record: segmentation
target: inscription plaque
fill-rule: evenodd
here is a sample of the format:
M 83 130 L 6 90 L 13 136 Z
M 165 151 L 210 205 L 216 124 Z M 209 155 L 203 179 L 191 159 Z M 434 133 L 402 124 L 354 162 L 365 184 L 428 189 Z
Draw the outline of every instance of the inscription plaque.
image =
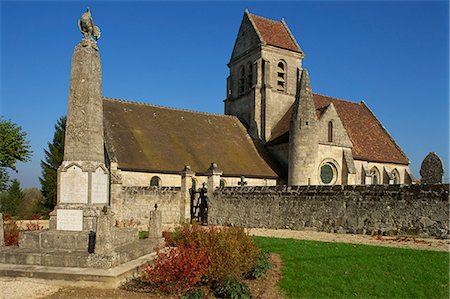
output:
M 82 231 L 83 227 L 83 212 L 84 211 L 80 210 L 57 209 L 57 230 L 76 231 Z
M 93 204 L 107 204 L 108 200 L 108 175 L 104 173 L 104 171 L 100 167 L 96 169 L 96 170 L 92 175 L 92 183 L 91 200 Z
M 81 203 L 88 204 L 88 173 L 83 171 L 77 166 L 73 165 L 65 172 L 61 172 L 60 177 L 60 202 L 65 203 Z

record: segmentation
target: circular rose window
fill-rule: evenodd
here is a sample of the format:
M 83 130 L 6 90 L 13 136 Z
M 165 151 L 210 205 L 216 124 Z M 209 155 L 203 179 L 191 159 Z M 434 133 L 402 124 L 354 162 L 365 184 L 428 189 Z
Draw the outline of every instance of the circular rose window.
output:
M 321 166 L 320 173 L 321 182 L 324 184 L 331 184 L 335 180 L 336 172 L 335 174 L 335 169 L 333 165 L 329 163 L 326 163 Z

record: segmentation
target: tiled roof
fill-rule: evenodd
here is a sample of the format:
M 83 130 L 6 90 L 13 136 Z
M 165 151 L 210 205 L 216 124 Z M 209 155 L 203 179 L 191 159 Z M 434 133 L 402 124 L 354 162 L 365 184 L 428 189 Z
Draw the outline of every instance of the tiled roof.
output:
M 255 25 L 257 30 L 264 42 L 265 42 L 269 45 L 286 49 L 293 51 L 302 53 L 302 51 L 288 30 L 287 26 L 281 22 L 268 19 L 253 14 L 249 14 L 249 16 Z
M 257 148 L 243 126 L 237 118 L 233 116 L 209 114 L 112 99 L 104 98 L 103 106 L 105 134 L 108 151 L 111 159 L 117 162 L 120 169 L 169 173 L 179 173 L 186 165 L 190 165 L 192 170 L 200 174 L 206 172 L 212 162 L 216 162 L 219 168 L 224 172 L 224 176 L 237 176 L 277 178 L 277 174 L 274 171 L 260 155 Z
M 364 103 L 356 103 L 317 94 L 313 94 L 315 105 L 319 115 L 322 113 L 323 108 L 332 102 L 339 116 L 353 145 L 352 152 L 354 160 L 361 160 L 379 162 L 405 164 L 409 164 L 409 160 L 375 116 Z M 276 126 L 272 132 L 272 136 L 270 143 L 277 143 L 277 140 L 289 140 L 285 137 L 289 132 L 289 128 L 292 111 L 292 106 Z

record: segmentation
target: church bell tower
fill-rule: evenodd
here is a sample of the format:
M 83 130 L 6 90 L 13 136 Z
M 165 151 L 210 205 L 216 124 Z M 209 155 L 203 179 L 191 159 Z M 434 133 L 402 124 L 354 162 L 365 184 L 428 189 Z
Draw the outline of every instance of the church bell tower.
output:
M 225 103 L 225 114 L 234 115 L 239 118 L 253 138 L 260 140 L 264 143 L 269 141 L 275 126 L 291 107 L 295 99 L 296 89 L 296 73 L 302 66 L 303 52 L 283 19 L 279 22 L 251 14 L 246 10 L 243 17 L 230 61 L 228 65 L 230 72 L 227 82 L 227 91 Z

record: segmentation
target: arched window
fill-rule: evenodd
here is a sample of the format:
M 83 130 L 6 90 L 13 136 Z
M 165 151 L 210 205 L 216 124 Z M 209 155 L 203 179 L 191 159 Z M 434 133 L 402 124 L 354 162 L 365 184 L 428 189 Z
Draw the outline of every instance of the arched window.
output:
M 333 142 L 333 123 L 334 122 L 330 121 L 328 123 L 328 142 L 331 142 L 329 143 Z
M 285 91 L 286 85 L 286 66 L 284 62 L 282 61 L 280 61 L 277 66 L 277 90 L 280 91 Z
M 395 185 L 400 184 L 400 177 L 398 172 L 395 168 L 391 173 L 392 175 L 392 179 L 393 177 L 392 183 Z
M 222 188 L 226 186 L 226 181 L 224 179 L 220 179 L 220 183 L 219 184 L 220 188 Z
M 161 179 L 157 176 L 153 176 L 150 181 L 150 186 L 159 187 L 161 186 Z
M 250 90 L 252 88 L 253 84 L 253 66 L 251 62 L 248 62 L 247 67 L 247 88 L 245 89 Z
M 239 89 L 238 91 L 239 95 L 241 95 L 243 94 L 245 90 L 244 91 L 245 85 L 245 70 L 244 66 L 241 66 L 239 70 L 239 74 L 238 89 Z
M 375 167 L 373 167 L 370 172 L 372 180 L 372 185 L 379 185 L 381 183 L 380 180 L 380 174 L 377 168 Z
M 336 183 L 337 179 L 337 169 L 335 165 L 330 162 L 326 162 L 321 165 L 320 170 L 320 179 L 322 184 L 327 185 L 332 185 Z
M 192 183 L 192 188 L 193 190 L 197 190 L 197 180 L 194 178 L 193 177 L 191 181 Z

